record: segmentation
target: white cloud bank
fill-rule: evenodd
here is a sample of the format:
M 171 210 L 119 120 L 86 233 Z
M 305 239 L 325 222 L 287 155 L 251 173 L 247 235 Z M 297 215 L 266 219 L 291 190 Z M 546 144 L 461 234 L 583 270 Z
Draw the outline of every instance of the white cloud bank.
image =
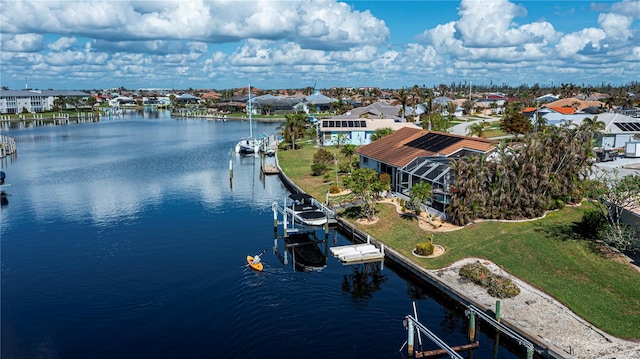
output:
M 368 11 L 357 11 L 348 5 L 334 0 L 276 1 L 117 1 L 3 1 L 0 15 L 1 69 L 0 85 L 19 88 L 25 75 L 43 88 L 162 87 L 203 87 L 224 88 L 240 86 L 250 82 L 266 88 L 304 87 L 318 81 L 327 86 L 372 86 L 395 87 L 456 82 L 470 80 L 474 82 L 539 83 L 557 82 L 592 83 L 638 81 L 640 69 L 640 1 L 625 0 L 597 9 L 593 5 L 590 11 L 598 12 L 597 23 L 565 34 L 556 30 L 553 24 L 543 18 L 527 23 L 517 23 L 528 14 L 527 3 L 516 4 L 506 0 L 462 0 L 458 6 L 458 18 L 427 29 L 414 36 L 415 43 L 390 44 L 391 30 L 384 21 Z

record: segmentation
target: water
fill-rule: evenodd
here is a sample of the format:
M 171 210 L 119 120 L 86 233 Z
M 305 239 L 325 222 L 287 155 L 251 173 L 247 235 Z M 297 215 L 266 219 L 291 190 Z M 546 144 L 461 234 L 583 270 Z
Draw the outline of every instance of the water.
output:
M 236 141 L 248 134 L 248 122 L 226 122 L 172 119 L 163 112 L 150 118 L 134 112 L 122 120 L 2 131 L 18 140 L 18 157 L 1 161 L 11 187 L 0 212 L 2 344 L 1 358 L 331 358 L 406 358 L 406 350 L 399 351 L 407 336 L 401 320 L 412 311 L 412 301 L 416 301 L 421 321 L 452 346 L 466 343 L 466 321 L 460 308 L 445 307 L 446 299 L 434 295 L 433 290 L 380 264 L 344 266 L 331 257 L 324 271 L 308 273 L 294 271 L 292 264 L 284 265 L 274 253 L 272 201 L 281 201 L 288 192 L 276 176 L 261 177 L 256 158 L 229 154 Z M 474 353 L 474 358 L 493 358 L 493 331 L 480 332 L 481 348 Z M 244 268 L 246 254 L 256 254 L 264 249 L 270 249 L 263 257 L 265 271 L 260 273 Z M 495 358 L 523 357 L 523 349 L 500 347 Z M 254 133 L 273 133 L 278 124 L 255 123 Z M 332 230 L 329 236 L 330 245 L 350 244 L 343 235 Z M 229 180 L 229 157 L 233 162 L 233 185 Z M 432 342 L 423 349 L 437 348 Z

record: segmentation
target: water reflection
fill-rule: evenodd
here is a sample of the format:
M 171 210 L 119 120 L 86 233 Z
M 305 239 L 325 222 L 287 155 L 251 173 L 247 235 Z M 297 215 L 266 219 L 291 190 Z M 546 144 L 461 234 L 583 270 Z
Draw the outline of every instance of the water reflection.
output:
M 342 290 L 350 294 L 352 298 L 363 299 L 372 297 L 374 292 L 380 290 L 381 284 L 387 281 L 387 276 L 381 272 L 382 262 L 372 262 L 370 263 L 356 264 L 352 266 L 352 273 L 344 276 L 343 275 Z

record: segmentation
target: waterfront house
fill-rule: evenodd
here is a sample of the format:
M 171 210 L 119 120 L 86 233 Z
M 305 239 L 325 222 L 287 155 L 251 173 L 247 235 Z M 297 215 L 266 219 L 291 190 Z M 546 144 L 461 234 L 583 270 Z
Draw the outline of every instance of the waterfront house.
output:
M 0 113 L 5 114 L 14 114 L 21 113 L 25 110 L 30 113 L 50 111 L 54 108 L 56 99 L 63 98 L 71 102 L 86 101 L 90 96 L 90 94 L 79 91 L 55 90 L 0 90 Z M 70 105 L 68 107 L 74 107 Z
M 312 109 L 309 107 L 314 107 L 316 112 L 327 112 L 331 110 L 332 104 L 340 101 L 334 98 L 323 95 L 319 92 L 316 92 L 313 94 L 305 97 L 305 98 L 293 107 L 296 112 L 304 112 L 308 114 L 312 112 Z
M 427 181 L 432 185 L 433 196 L 429 204 L 429 210 L 442 217 L 446 217 L 446 208 L 450 201 L 451 195 L 448 190 L 455 180 L 455 175 L 452 169 L 452 162 L 460 158 L 476 154 L 484 155 L 492 153 L 496 148 L 494 142 L 483 138 L 463 136 L 408 127 L 404 127 L 391 134 L 359 148 L 356 152 L 360 157 L 360 168 L 373 168 L 379 173 L 387 173 L 391 178 L 391 191 L 408 197 L 412 186 L 417 183 Z
M 340 136 L 349 140 L 345 143 L 359 145 L 365 145 L 371 143 L 371 136 L 377 129 L 390 128 L 394 131 L 406 127 L 417 129 L 422 129 L 418 124 L 407 122 L 401 122 L 401 118 L 398 115 L 400 111 L 400 106 L 393 106 L 385 102 L 377 102 L 368 106 L 356 108 L 346 113 L 328 118 L 318 121 L 318 129 L 320 138 L 323 145 L 327 146 L 335 144 Z

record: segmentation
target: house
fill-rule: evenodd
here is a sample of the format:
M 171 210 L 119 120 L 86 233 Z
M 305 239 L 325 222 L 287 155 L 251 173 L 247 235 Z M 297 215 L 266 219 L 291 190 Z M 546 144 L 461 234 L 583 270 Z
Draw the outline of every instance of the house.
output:
M 559 99 L 559 96 L 558 96 L 551 94 L 547 94 L 536 98 L 535 101 L 536 103 L 541 104 L 553 102 Z
M 632 141 L 635 135 L 640 135 L 640 118 L 636 118 L 617 113 L 608 112 L 597 114 L 584 113 L 566 114 L 552 111 L 541 113 L 548 125 L 557 125 L 567 124 L 571 126 L 580 126 L 585 118 L 596 119 L 604 124 L 604 129 L 598 143 L 598 147 L 619 148 L 625 147 L 626 143 Z
M 0 113 L 7 114 L 12 114 L 21 113 L 25 110 L 31 113 L 50 111 L 54 108 L 56 99 L 61 98 L 74 101 L 79 100 L 85 100 L 89 98 L 90 94 L 78 91 L 58 90 L 0 90 Z
M 373 168 L 379 173 L 387 173 L 391 178 L 391 191 L 408 197 L 413 184 L 426 181 L 432 185 L 433 196 L 429 204 L 430 210 L 442 217 L 446 217 L 445 213 L 451 197 L 449 187 L 455 182 L 455 175 L 452 169 L 452 161 L 474 154 L 491 154 L 496 148 L 494 142 L 482 138 L 463 136 L 414 128 L 404 127 L 391 134 L 358 149 L 356 153 L 360 156 L 360 168 Z
M 334 102 L 338 102 L 340 100 L 326 96 L 316 91 L 314 94 L 307 96 L 294 107 L 294 110 L 300 112 L 310 113 L 309 105 L 315 106 L 315 112 L 328 112 Z
M 418 124 L 407 122 L 402 122 L 398 114 L 400 110 L 400 106 L 392 106 L 385 102 L 377 102 L 368 106 L 356 108 L 344 114 L 338 115 L 318 121 L 318 130 L 321 141 L 324 146 L 335 144 L 340 137 L 348 139 L 347 144 L 364 145 L 371 143 L 371 136 L 377 129 L 390 128 L 394 131 L 404 127 L 410 127 L 416 129 L 422 129 Z
M 542 107 L 553 108 L 560 108 L 564 107 L 565 108 L 572 107 L 576 110 L 582 110 L 588 107 L 600 107 L 605 108 L 605 103 L 598 101 L 585 101 L 575 98 L 563 98 L 565 99 L 560 99 L 543 105 Z
M 251 105 L 254 110 L 258 113 L 269 114 L 275 113 L 282 114 L 292 113 L 295 105 L 296 105 L 302 101 L 302 99 L 297 97 L 274 96 L 269 94 L 260 96 L 251 99 Z
M 186 93 L 180 95 L 175 98 L 175 101 L 179 103 L 192 104 L 198 104 L 202 101 L 199 97 Z

